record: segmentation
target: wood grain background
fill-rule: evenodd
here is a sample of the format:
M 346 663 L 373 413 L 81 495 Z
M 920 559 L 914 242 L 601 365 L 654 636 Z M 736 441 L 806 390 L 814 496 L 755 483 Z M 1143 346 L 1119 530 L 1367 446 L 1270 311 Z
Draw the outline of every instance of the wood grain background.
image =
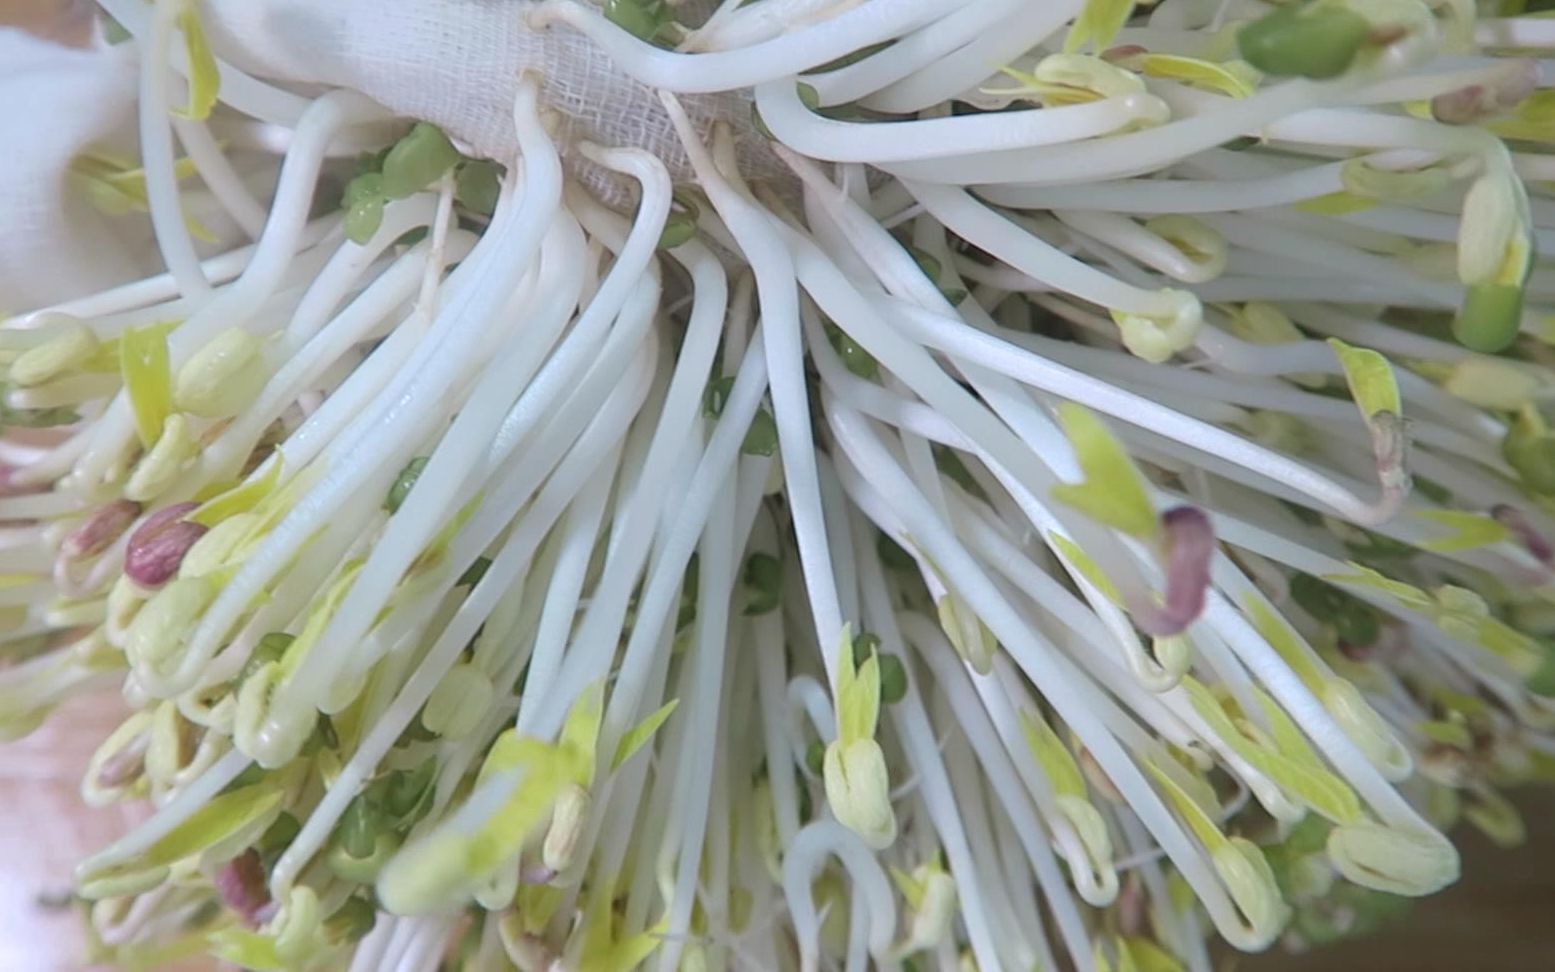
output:
M 1496 849 L 1465 828 L 1456 835 L 1465 854 L 1465 880 L 1446 892 L 1418 904 L 1406 919 L 1370 937 L 1303 955 L 1273 953 L 1229 959 L 1225 969 L 1250 972 L 1555 972 L 1555 791 L 1527 792 L 1519 802 L 1531 830 L 1529 844 L 1515 852 Z M 80 939 L 73 914 L 40 904 L 40 899 L 68 888 L 74 863 L 119 835 L 134 816 L 120 809 L 90 810 L 81 805 L 77 791 L 80 770 L 100 739 L 122 719 L 122 704 L 112 693 L 72 702 L 54 715 L 38 733 L 20 742 L 0 746 L 0 972 L 81 972 Z

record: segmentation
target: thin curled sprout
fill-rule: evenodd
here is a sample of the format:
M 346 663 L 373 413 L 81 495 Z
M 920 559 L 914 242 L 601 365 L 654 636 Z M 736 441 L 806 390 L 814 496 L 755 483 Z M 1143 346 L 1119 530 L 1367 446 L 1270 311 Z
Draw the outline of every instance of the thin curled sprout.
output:
M 726 2 L 696 23 L 682 4 L 553 0 L 499 13 L 514 28 L 590 44 L 661 101 L 691 165 L 678 185 L 663 160 L 604 131 L 567 141 L 550 122 L 551 77 L 524 73 L 505 129 L 516 155 L 474 159 L 460 133 L 390 115 L 365 94 L 242 74 L 243 38 L 206 32 L 196 3 L 103 1 L 139 55 L 139 161 L 94 146 L 71 163 L 69 185 L 115 222 L 156 238 L 145 280 L 18 313 L 0 325 L 0 734 L 22 736 L 69 698 L 119 686 L 133 710 L 95 753 L 81 788 L 88 805 L 151 800 L 152 816 L 79 866 L 100 960 L 134 967 L 198 951 L 253 969 L 890 968 L 1210 969 L 1211 935 L 1244 949 L 1320 943 L 1367 928 L 1458 875 L 1448 829 L 1461 821 L 1508 845 L 1523 832 L 1502 788 L 1555 776 L 1555 432 L 1550 431 L 1555 278 L 1537 251 L 1555 234 L 1550 90 L 1534 59 L 1555 37 L 1538 16 L 1478 19 L 1485 5 L 1325 0 L 1216 6 L 1181 0 Z M 694 124 L 678 97 L 721 91 L 749 98 L 749 130 Z M 622 179 L 632 203 L 612 210 L 571 174 L 577 158 Z M 754 179 L 735 137 L 765 139 L 793 177 Z

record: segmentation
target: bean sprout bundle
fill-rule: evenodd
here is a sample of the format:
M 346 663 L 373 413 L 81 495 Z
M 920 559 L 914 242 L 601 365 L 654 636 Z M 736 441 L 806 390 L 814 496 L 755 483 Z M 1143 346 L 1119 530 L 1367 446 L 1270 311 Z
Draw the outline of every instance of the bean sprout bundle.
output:
M 187 0 L 112 1 L 110 29 L 139 50 L 139 163 L 102 151 L 75 160 L 71 185 L 123 221 L 148 217 L 166 273 L 11 317 L 4 327 L 0 727 L 16 737 L 71 695 L 120 684 L 134 712 L 101 744 L 81 787 L 87 804 L 150 799 L 150 819 L 80 865 L 76 889 L 101 959 L 144 968 L 202 951 L 252 969 L 945 969 L 1209 970 L 1215 938 L 1247 951 L 1349 935 L 1456 879 L 1458 856 L 1443 831 L 1461 820 L 1508 844 L 1522 835 L 1503 786 L 1555 776 L 1555 436 L 1547 428 L 1555 283 L 1535 252 L 1554 233 L 1551 22 L 1516 0 L 1161 0 L 761 0 L 693 14 L 657 0 L 513 2 L 502 13 L 537 35 L 583 38 L 661 104 L 687 159 L 560 124 L 541 71 L 518 77 L 506 158 L 480 158 L 463 134 L 395 116 L 359 91 L 312 91 L 243 72 Z M 749 122 L 709 121 L 698 98 L 748 97 Z M 782 162 L 757 174 L 737 143 L 754 137 Z

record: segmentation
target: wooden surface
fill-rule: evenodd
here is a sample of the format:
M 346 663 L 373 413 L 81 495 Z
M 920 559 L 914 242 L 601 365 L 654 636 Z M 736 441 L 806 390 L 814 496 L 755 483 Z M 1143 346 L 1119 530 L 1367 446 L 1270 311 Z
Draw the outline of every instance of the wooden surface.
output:
M 36 34 L 54 39 L 63 43 L 83 44 L 91 37 L 91 25 L 95 4 L 88 0 L 0 0 L 0 27 L 7 25 L 19 25 Z
M 1514 851 L 1497 850 L 1466 829 L 1457 834 L 1465 856 L 1465 879 L 1446 893 L 1418 904 L 1406 920 L 1377 935 L 1306 955 L 1272 954 L 1240 958 L 1238 972 L 1555 972 L 1555 791 L 1528 792 L 1520 802 L 1531 833 L 1527 847 Z M 79 937 L 72 914 L 39 904 L 39 898 L 69 887 L 72 866 L 83 855 L 105 845 L 131 821 L 119 810 L 90 811 L 81 805 L 76 791 L 79 771 L 97 743 L 121 718 L 120 702 L 110 693 L 72 703 L 56 713 L 37 734 L 21 742 L 0 746 L 0 972 L 80 972 Z
M 1531 835 L 1526 846 L 1515 850 L 1498 850 L 1466 826 L 1453 834 L 1464 856 L 1464 879 L 1446 892 L 1416 904 L 1406 920 L 1374 935 L 1308 955 L 1264 955 L 1242 961 L 1240 972 L 1555 972 L 1555 792 L 1528 790 L 1517 799 Z
M 84 940 L 76 911 L 54 904 L 70 891 L 73 868 L 82 858 L 112 842 L 146 814 L 145 807 L 90 809 L 81 802 L 78 790 L 81 771 L 97 746 L 127 713 L 116 691 L 74 700 L 61 707 L 35 734 L 18 742 L 0 744 L 0 972 L 100 972 L 82 960 Z M 209 972 L 214 963 L 204 961 L 154 969 L 148 972 Z
M 114 694 L 76 700 L 62 708 L 38 731 L 23 741 L 0 744 L 0 972 L 74 972 L 81 969 L 79 928 L 74 911 L 49 906 L 42 900 L 70 890 L 72 870 L 81 856 L 108 844 L 133 822 L 123 809 L 90 810 L 81 803 L 78 787 L 81 770 L 99 742 L 122 718 L 122 703 Z

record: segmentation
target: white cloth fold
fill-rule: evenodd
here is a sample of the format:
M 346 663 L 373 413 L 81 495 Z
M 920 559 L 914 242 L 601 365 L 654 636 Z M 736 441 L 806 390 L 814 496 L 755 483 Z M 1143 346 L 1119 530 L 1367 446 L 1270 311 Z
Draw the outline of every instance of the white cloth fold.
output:
M 0 166 L 0 315 L 28 310 L 136 278 L 151 269 L 135 258 L 136 248 L 120 244 L 117 228 L 69 186 L 69 163 L 87 146 L 111 141 L 133 123 L 135 85 L 133 53 L 128 48 L 74 49 L 12 29 L 0 29 L 0 146 L 5 154 Z
M 497 159 L 511 158 L 516 148 L 510 112 L 519 77 L 525 69 L 541 74 L 545 104 L 563 118 L 563 136 L 647 149 L 666 163 L 677 177 L 690 175 L 689 162 L 654 91 L 625 75 L 591 41 L 566 27 L 536 32 L 525 26 L 523 12 L 531 3 L 496 0 L 206 0 L 207 26 L 215 49 L 251 74 L 284 82 L 356 88 L 401 115 L 435 123 L 477 153 Z M 704 127 L 721 120 L 743 133 L 752 130 L 750 98 L 744 93 L 683 97 L 688 112 Z
M 506 161 L 517 151 L 511 113 L 519 76 L 528 69 L 542 75 L 545 106 L 557 113 L 562 143 L 586 138 L 607 146 L 634 146 L 651 151 L 680 180 L 693 175 L 684 151 L 654 91 L 630 78 L 585 37 L 565 28 L 534 32 L 523 23 L 524 0 L 204 0 L 201 11 L 214 52 L 237 68 L 286 89 L 307 93 L 343 86 L 361 91 L 400 115 L 436 123 L 474 154 Z M 158 269 L 138 264 L 133 247 L 115 239 L 127 221 L 113 225 L 67 188 L 68 163 L 83 149 L 133 126 L 136 87 L 134 45 L 70 49 L 15 31 L 0 30 L 0 140 L 11 152 L 0 172 L 0 212 L 7 224 L 0 236 L 0 313 L 26 310 L 98 290 Z M 704 132 L 719 121 L 731 125 L 747 178 L 791 179 L 754 128 L 748 92 L 682 97 L 687 112 Z M 572 173 L 610 205 L 630 203 L 628 183 L 564 149 Z

